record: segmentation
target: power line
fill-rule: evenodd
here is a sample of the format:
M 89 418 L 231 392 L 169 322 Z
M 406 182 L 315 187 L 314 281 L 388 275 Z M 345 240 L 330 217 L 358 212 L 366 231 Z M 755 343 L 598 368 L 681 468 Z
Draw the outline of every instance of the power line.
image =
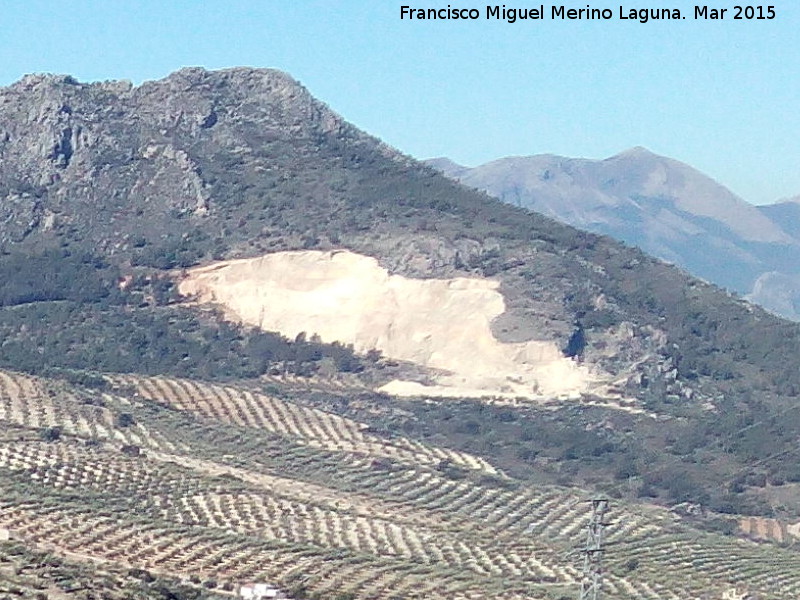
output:
M 587 527 L 587 534 L 585 546 L 583 550 L 584 560 L 581 583 L 580 600 L 600 600 L 602 590 L 603 572 L 603 556 L 607 546 L 604 542 L 604 528 L 609 524 L 604 519 L 609 507 L 609 500 L 605 497 L 596 497 L 586 502 L 591 503 L 592 511 Z M 767 463 L 776 458 L 787 456 L 800 451 L 800 446 L 777 452 L 749 464 L 738 471 L 724 482 L 724 484 L 732 483 L 742 474 L 761 464 Z M 749 430 L 772 421 L 776 418 L 800 407 L 800 403 L 784 409 L 764 419 L 760 419 L 729 434 L 726 438 L 732 440 Z M 659 466 L 639 473 L 640 477 L 656 472 Z M 619 490 L 621 483 L 613 488 Z

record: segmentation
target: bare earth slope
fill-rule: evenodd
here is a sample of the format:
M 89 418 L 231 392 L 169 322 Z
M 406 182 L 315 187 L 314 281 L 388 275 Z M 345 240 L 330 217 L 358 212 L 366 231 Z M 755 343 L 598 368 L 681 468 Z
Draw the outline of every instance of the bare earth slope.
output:
M 219 303 L 232 318 L 268 331 L 276 330 L 293 339 L 302 332 L 319 335 L 322 341 L 351 344 L 362 353 L 376 348 L 386 356 L 442 371 L 433 388 L 396 380 L 383 389 L 396 394 L 420 394 L 450 396 L 499 395 L 548 398 L 579 394 L 590 389 L 591 378 L 586 368 L 565 357 L 553 342 L 500 343 L 491 332 L 491 322 L 505 311 L 503 296 L 498 292 L 499 282 L 484 278 L 414 279 L 388 273 L 375 259 L 347 251 L 302 251 L 271 254 L 256 258 L 221 262 L 190 270 L 179 286 L 180 293 L 196 296 L 201 301 Z

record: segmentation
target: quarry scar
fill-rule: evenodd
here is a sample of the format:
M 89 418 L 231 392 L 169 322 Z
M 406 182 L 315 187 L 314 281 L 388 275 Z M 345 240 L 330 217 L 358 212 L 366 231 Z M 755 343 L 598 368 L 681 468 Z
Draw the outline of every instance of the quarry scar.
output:
M 221 305 L 230 317 L 261 329 L 278 331 L 291 338 L 302 332 L 318 334 L 323 341 L 351 344 L 360 352 L 378 349 L 384 356 L 448 373 L 436 376 L 434 387 L 403 381 L 394 381 L 381 388 L 389 394 L 455 396 L 569 397 L 588 392 L 598 382 L 596 374 L 566 356 L 553 342 L 500 343 L 491 332 L 490 322 L 506 310 L 498 282 L 485 278 L 413 279 L 387 273 L 373 258 L 347 251 L 302 251 L 275 253 L 252 259 L 242 259 L 191 269 L 179 285 L 179 292 Z

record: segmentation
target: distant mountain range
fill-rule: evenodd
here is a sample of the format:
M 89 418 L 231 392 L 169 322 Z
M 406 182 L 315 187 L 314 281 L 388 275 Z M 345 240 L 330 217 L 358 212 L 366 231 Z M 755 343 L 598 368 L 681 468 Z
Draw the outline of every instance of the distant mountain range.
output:
M 711 178 L 686 164 L 637 147 L 603 160 L 576 159 L 552 155 L 502 158 L 473 168 L 464 167 L 444 158 L 428 160 L 427 164 L 466 185 L 483 190 L 511 204 L 536 211 L 585 230 L 608 235 L 681 267 L 695 275 L 740 294 L 774 312 L 790 319 L 800 319 L 800 196 L 767 206 L 753 206 Z

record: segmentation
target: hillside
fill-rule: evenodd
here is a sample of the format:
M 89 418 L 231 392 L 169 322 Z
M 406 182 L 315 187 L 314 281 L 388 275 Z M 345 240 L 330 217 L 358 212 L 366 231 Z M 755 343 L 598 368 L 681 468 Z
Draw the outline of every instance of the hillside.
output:
M 353 128 L 282 72 L 240 69 L 215 72 L 187 68 L 165 79 L 137 87 L 115 82 L 82 84 L 63 76 L 29 76 L 2 92 L 0 168 L 4 286 L 0 324 L 4 339 L 0 363 L 9 368 L 56 375 L 66 370 L 159 374 L 229 380 L 284 373 L 353 375 L 375 390 L 397 379 L 428 387 L 455 358 L 441 355 L 434 364 L 409 363 L 406 354 L 379 360 L 379 354 L 357 355 L 347 346 L 356 339 L 322 340 L 317 331 L 283 330 L 291 339 L 221 320 L 221 314 L 182 299 L 176 285 L 188 267 L 291 251 L 343 251 L 373 258 L 391 276 L 443 280 L 465 278 L 498 290 L 503 306 L 482 314 L 493 337 L 501 344 L 538 344 L 562 350 L 602 384 L 584 399 L 627 409 L 609 413 L 612 422 L 633 413 L 640 422 L 607 432 L 604 456 L 612 465 L 636 458 L 644 447 L 675 447 L 674 440 L 693 435 L 699 439 L 656 460 L 697 474 L 697 499 L 720 494 L 704 473 L 710 459 L 723 482 L 751 462 L 793 445 L 796 415 L 754 431 L 755 439 L 720 454 L 718 441 L 748 423 L 761 422 L 793 405 L 800 375 L 788 357 L 797 354 L 798 329 L 611 239 L 589 235 L 459 186 Z M 521 372 L 507 371 L 503 389 L 518 390 L 532 364 Z M 596 468 L 576 459 L 577 481 L 585 481 Z M 676 417 L 667 427 L 652 424 L 646 413 Z M 588 425 L 585 415 L 568 413 L 578 431 Z M 767 470 L 785 478 L 786 466 L 769 464 Z M 413 328 L 409 345 L 429 334 Z M 267 302 L 256 309 L 267 314 L 278 309 Z M 528 393 L 535 396 L 538 383 L 527 381 Z M 37 263 L 34 279 L 24 269 Z M 477 352 L 473 361 L 493 360 Z
M 679 266 L 699 277 L 742 295 L 783 316 L 798 320 L 800 315 L 794 307 L 800 292 L 796 284 L 798 272 L 796 257 L 800 251 L 798 220 L 790 202 L 762 207 L 752 206 L 715 181 L 684 163 L 654 154 L 643 148 L 634 148 L 603 160 L 576 159 L 550 155 L 504 158 L 472 168 L 466 168 L 445 159 L 426 161 L 433 167 L 469 186 L 481 189 L 511 204 L 531 209 L 585 230 L 611 236 Z
M 34 75 L 0 91 L 0 358 L 5 445 L 2 524 L 37 552 L 55 548 L 68 560 L 101 559 L 168 577 L 191 575 L 232 585 L 244 579 L 267 578 L 316 597 L 459 597 L 558 598 L 574 588 L 577 564 L 564 556 L 581 540 L 586 508 L 576 502 L 595 492 L 611 495 L 634 537 L 620 533 L 608 590 L 620 598 L 685 597 L 745 582 L 769 595 L 777 580 L 768 560 L 786 561 L 778 594 L 795 594 L 793 551 L 753 545 L 709 530 L 732 534 L 741 514 L 796 520 L 797 450 L 800 328 L 609 238 L 582 232 L 458 184 L 349 125 L 283 72 L 252 69 L 186 70 L 137 87 L 118 82 L 82 84 L 67 76 Z M 751 234 L 771 244 L 789 234 L 767 228 Z M 660 507 L 693 504 L 686 518 Z

